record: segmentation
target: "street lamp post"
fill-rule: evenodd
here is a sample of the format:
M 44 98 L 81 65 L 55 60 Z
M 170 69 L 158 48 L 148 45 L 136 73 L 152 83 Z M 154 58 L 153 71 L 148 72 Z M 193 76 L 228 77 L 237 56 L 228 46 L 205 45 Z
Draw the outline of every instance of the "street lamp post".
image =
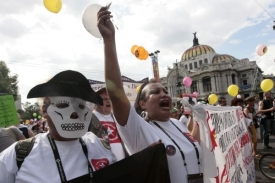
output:
M 154 77 L 158 82 L 160 81 L 159 74 L 158 59 L 158 53 L 161 53 L 159 52 L 161 51 L 157 50 L 154 52 L 149 54 L 149 56 L 150 56 L 152 60 L 153 72 Z

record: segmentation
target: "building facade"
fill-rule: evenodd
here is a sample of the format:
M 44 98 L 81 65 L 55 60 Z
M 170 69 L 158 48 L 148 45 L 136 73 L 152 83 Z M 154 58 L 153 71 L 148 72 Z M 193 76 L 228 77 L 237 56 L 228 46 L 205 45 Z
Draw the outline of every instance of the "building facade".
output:
M 263 71 L 257 65 L 256 61 L 250 61 L 246 58 L 242 59 L 238 59 L 228 54 L 219 54 L 211 47 L 207 45 L 200 45 L 195 33 L 194 32 L 193 46 L 185 51 L 182 56 L 180 61 L 173 64 L 172 68 L 168 68 L 168 72 L 167 77 L 161 78 L 161 82 L 167 89 L 174 101 L 178 100 L 181 96 L 182 93 L 190 93 L 197 92 L 199 93 L 198 100 L 206 100 L 210 94 L 215 94 L 219 97 L 225 97 L 229 103 L 232 98 L 227 91 L 228 86 L 235 84 L 239 86 L 239 93 L 244 98 L 250 96 L 259 95 L 261 99 L 263 97 L 263 93 L 260 87 L 260 84 L 263 79 L 269 78 L 274 81 L 274 75 L 263 75 Z M 192 85 L 189 87 L 184 86 L 182 83 L 183 78 L 188 76 L 188 77 L 192 78 Z M 274 88 L 271 92 L 274 93 Z

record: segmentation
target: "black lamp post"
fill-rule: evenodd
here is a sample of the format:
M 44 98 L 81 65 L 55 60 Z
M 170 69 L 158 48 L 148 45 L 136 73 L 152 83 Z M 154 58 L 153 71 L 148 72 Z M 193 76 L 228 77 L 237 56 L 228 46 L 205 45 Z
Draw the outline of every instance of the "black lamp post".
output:
M 157 50 L 154 52 L 149 54 L 150 57 L 157 57 L 158 56 L 158 52 L 159 54 L 160 52 L 161 51 Z

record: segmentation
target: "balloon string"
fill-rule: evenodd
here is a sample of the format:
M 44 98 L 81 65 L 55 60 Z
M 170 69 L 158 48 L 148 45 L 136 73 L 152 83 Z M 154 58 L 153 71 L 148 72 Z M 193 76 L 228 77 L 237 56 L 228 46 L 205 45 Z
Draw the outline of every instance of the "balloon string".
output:
M 263 7 L 257 0 L 256 0 L 255 1 L 267 14 L 272 18 L 273 18 L 274 21 L 275 19 L 269 12 L 266 12 L 268 11 L 264 8 Z
M 118 30 L 119 30 L 116 24 L 115 24 L 113 19 L 111 19 L 111 20 L 116 28 Z
M 111 1 L 111 3 L 107 3 L 106 8 L 107 6 L 107 11 L 109 9 L 112 3 Z M 118 31 L 118 28 L 114 22 L 114 20 L 112 18 L 111 20 Z

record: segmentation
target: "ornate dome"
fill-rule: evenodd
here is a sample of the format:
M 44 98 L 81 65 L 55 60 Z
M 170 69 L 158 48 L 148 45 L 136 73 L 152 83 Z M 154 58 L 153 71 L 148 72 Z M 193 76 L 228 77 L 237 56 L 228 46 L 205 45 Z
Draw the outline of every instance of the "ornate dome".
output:
M 191 59 L 193 57 L 200 56 L 198 55 L 206 54 L 208 51 L 212 53 L 216 53 L 214 49 L 211 47 L 207 45 L 196 45 L 198 46 L 194 46 L 185 51 L 182 56 L 181 60 L 183 61 Z
M 193 45 L 193 46 L 185 51 L 182 56 L 181 60 L 183 61 L 188 60 L 197 56 L 204 54 L 206 54 L 208 51 L 212 53 L 216 53 L 214 49 L 211 47 L 207 45 L 200 45 L 197 36 L 196 38 L 196 33 L 196 32 L 192 34 L 194 34 Z
M 235 60 L 236 58 L 230 55 L 224 54 L 220 54 L 222 55 L 215 55 L 212 60 L 212 63 L 219 63 L 230 60 Z

